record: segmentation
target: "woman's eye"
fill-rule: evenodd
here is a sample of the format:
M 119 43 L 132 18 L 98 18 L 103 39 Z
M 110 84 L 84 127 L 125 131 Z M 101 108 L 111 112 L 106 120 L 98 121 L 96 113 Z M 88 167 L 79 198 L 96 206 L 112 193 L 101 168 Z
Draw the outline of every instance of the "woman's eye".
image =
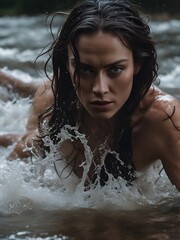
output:
M 93 74 L 94 73 L 92 69 L 85 67 L 80 67 L 80 73 L 83 74 Z
M 124 69 L 120 66 L 115 66 L 113 67 L 112 67 L 109 69 L 112 74 L 116 74 L 121 73 L 121 71 Z

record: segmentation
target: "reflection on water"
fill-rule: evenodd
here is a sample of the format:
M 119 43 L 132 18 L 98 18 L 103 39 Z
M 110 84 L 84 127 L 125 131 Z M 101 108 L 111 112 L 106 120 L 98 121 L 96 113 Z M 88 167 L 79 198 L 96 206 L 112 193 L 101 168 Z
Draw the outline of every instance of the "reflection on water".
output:
M 115 240 L 145 240 L 143 239 L 152 240 L 164 240 L 166 239 L 179 240 L 180 234 L 180 213 L 179 202 L 170 202 L 168 207 L 167 203 L 164 205 L 153 207 L 144 208 L 132 211 L 126 211 L 115 209 L 104 210 L 86 209 L 77 209 L 53 211 L 44 211 L 34 210 L 25 212 L 21 215 L 7 216 L 0 220 L 1 231 L 0 236 L 10 236 L 10 238 L 23 239 L 29 237 L 37 237 L 52 239 L 56 239 L 58 238 L 63 239 L 86 240 L 109 240 L 107 239 Z M 62 238 L 63 236 L 67 238 Z

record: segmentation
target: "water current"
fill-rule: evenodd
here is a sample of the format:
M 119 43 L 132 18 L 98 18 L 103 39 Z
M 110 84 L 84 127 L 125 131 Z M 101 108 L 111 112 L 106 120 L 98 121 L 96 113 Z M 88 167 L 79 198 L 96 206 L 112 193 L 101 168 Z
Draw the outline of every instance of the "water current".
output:
M 73 175 L 69 178 L 59 179 L 52 163 L 39 164 L 17 160 L 9 162 L 7 157 L 14 146 L 10 146 L 6 148 L 0 147 L 0 239 L 60 239 L 95 240 L 99 239 L 114 240 L 146 240 L 166 240 L 180 240 L 180 195 L 169 181 L 164 171 L 160 173 L 161 165 L 157 163 L 156 170 L 150 169 L 140 176 L 140 180 L 133 186 L 127 187 L 123 180 L 119 181 L 112 180 L 103 188 L 97 187 L 84 191 L 82 182 L 78 183 Z M 35 72 L 34 60 L 44 47 L 50 40 L 50 34 L 45 26 L 45 16 L 28 17 L 23 16 L 19 17 L 0 17 L 0 68 L 5 72 L 26 82 L 41 81 L 46 77 L 40 73 L 43 69 L 44 59 L 38 60 Z M 151 20 L 150 24 L 156 44 L 158 55 L 160 87 L 180 99 L 180 21 L 176 19 L 162 20 Z M 31 103 L 29 98 L 20 98 L 10 93 L 4 88 L 0 86 L 0 134 L 7 133 L 25 133 L 28 113 Z M 54 30 L 62 23 L 63 19 L 56 23 Z

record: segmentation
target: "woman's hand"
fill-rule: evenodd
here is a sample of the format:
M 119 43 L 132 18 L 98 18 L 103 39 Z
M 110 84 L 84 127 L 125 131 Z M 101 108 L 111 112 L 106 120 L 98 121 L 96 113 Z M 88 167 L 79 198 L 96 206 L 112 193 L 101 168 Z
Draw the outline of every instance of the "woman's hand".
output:
M 13 160 L 19 158 L 24 159 L 22 158 L 27 158 L 32 156 L 33 144 L 34 141 L 37 137 L 37 130 L 32 130 L 34 131 L 30 131 L 22 136 L 17 142 L 13 150 L 8 157 L 8 160 Z

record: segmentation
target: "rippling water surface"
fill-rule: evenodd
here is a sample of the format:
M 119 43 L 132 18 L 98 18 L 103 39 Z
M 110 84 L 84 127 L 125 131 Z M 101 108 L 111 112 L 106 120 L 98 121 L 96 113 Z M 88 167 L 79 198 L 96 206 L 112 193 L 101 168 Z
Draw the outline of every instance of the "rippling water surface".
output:
M 157 170 L 150 169 L 140 177 L 140 181 L 136 182 L 135 186 L 127 187 L 123 181 L 110 180 L 108 185 L 102 189 L 98 187 L 84 191 L 82 181 L 78 186 L 74 186 L 76 180 L 73 176 L 68 179 L 59 179 L 51 163 L 43 165 L 30 162 L 24 162 L 16 160 L 11 162 L 7 161 L 7 157 L 13 146 L 6 148 L 0 147 L 0 239 L 76 239 L 80 240 L 99 239 L 125 240 L 138 239 L 160 240 L 165 239 L 180 240 L 180 195 L 168 180 L 164 172 L 159 172 L 161 167 L 159 162 L 156 167 Z M 0 18 L 0 66 L 2 70 L 24 81 L 41 81 L 45 77 L 35 71 L 34 61 L 43 47 L 49 43 L 50 35 L 45 26 L 44 17 L 6 17 Z M 152 33 L 157 44 L 159 68 L 160 86 L 180 99 L 180 20 L 171 19 L 167 21 L 150 21 Z M 9 100 L 5 100 L 8 93 L 4 88 L 0 87 L 0 135 L 5 132 L 24 133 L 30 104 L 30 99 L 17 99 L 12 96 Z M 36 66 L 37 70 L 42 71 L 44 59 L 39 59 Z M 57 22 L 54 30 L 57 30 Z M 60 19 L 59 24 L 64 20 Z

